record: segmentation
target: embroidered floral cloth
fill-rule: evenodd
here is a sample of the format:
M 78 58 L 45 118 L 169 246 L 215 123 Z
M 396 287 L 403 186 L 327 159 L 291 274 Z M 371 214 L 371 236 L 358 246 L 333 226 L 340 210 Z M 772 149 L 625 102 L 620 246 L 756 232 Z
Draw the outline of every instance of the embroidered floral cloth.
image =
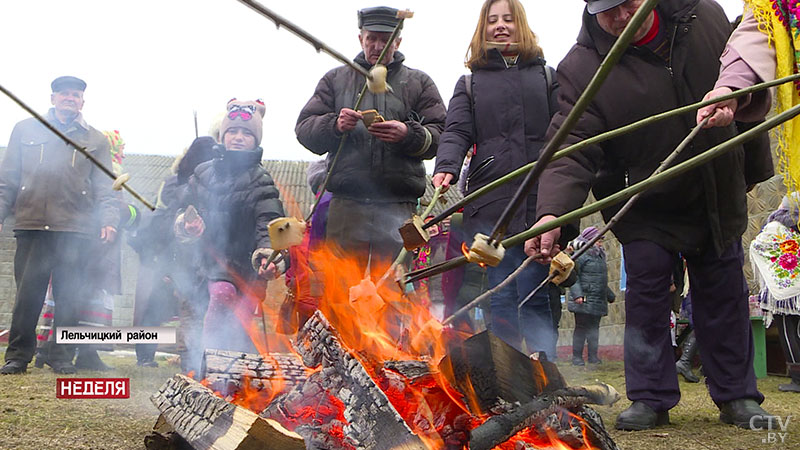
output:
M 772 313 L 785 314 L 800 314 L 800 265 L 798 259 L 800 248 L 800 235 L 778 222 L 770 222 L 752 242 L 750 248 L 750 259 L 762 289 L 761 306 L 767 312 L 770 320 Z

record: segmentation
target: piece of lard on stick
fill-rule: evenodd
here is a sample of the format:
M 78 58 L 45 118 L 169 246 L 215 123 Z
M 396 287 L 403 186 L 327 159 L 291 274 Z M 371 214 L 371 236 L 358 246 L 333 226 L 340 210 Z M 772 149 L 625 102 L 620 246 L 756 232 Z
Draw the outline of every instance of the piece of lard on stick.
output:
M 268 231 L 270 238 L 272 249 L 279 251 L 284 250 L 302 243 L 306 226 L 305 222 L 293 217 L 282 217 L 270 221 L 268 225 Z

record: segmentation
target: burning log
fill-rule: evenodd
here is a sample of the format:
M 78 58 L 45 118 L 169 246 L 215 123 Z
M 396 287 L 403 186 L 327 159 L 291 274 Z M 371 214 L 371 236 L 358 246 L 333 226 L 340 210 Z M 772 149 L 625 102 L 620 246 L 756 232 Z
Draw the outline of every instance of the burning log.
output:
M 291 427 L 292 422 L 297 425 L 296 431 L 306 438 L 309 448 L 332 448 L 422 450 L 428 449 L 419 437 L 415 435 L 359 360 L 340 344 L 339 339 L 321 312 L 317 311 L 306 323 L 299 333 L 295 347 L 306 366 L 319 369 L 308 377 L 305 382 L 271 404 L 261 415 L 272 418 Z
M 489 450 L 511 438 L 524 429 L 544 424 L 552 431 L 558 430 L 557 421 L 547 420 L 551 415 L 561 413 L 565 410 L 572 411 L 584 409 L 586 404 L 610 405 L 617 401 L 620 397 L 619 393 L 611 386 L 603 384 L 593 386 L 565 388 L 538 396 L 533 400 L 513 409 L 509 412 L 493 416 L 472 431 L 470 441 L 470 450 Z M 601 450 L 616 450 L 616 445 L 606 433 L 601 422 L 592 424 L 599 416 L 593 417 L 585 412 L 583 419 L 590 418 L 588 429 L 592 435 L 599 435 L 591 439 L 594 445 L 602 445 Z
M 250 383 L 250 387 L 257 390 L 268 389 L 276 395 L 282 391 L 287 391 L 292 387 L 303 383 L 307 378 L 306 369 L 298 356 L 292 353 L 271 353 L 263 355 L 213 349 L 205 350 L 201 376 L 206 379 L 210 388 L 225 395 L 230 394 L 243 388 L 246 380 Z
M 499 405 L 516 402 L 524 403 L 529 401 L 539 394 L 565 388 L 566 383 L 554 363 L 545 361 L 533 360 L 489 332 L 485 331 L 469 338 L 460 345 L 452 347 L 440 364 L 440 369 L 451 384 L 469 397 L 474 397 L 477 403 L 469 405 L 475 414 L 486 414 Z
M 171 427 L 196 450 L 254 450 L 258 449 L 291 450 L 302 450 L 306 448 L 301 436 L 287 430 L 275 421 L 265 419 L 246 409 L 228 402 L 216 395 L 209 389 L 189 377 L 178 374 L 165 383 L 150 399 L 162 414 L 165 422 Z

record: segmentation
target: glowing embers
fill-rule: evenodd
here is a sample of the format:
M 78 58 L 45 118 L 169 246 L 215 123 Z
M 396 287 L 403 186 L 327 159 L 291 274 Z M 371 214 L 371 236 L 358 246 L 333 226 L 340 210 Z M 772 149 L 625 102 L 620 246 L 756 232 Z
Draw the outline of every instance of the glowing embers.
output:
M 204 383 L 233 406 L 241 405 L 303 437 L 307 448 L 380 450 L 387 449 L 483 449 L 584 448 L 617 449 L 596 417 L 592 417 L 586 403 L 606 403 L 619 397 L 609 386 L 569 388 L 553 364 L 546 361 L 534 361 L 487 333 L 471 336 L 442 326 L 429 311 L 427 299 L 401 289 L 392 282 L 380 282 L 391 261 L 370 261 L 368 271 L 355 258 L 341 257 L 341 252 L 323 248 L 309 252 L 306 266 L 313 269 L 314 288 L 307 294 L 317 298 L 319 307 L 291 339 L 272 332 L 283 316 L 277 311 L 264 308 L 264 326 L 249 312 L 245 327 L 261 355 L 214 351 L 206 352 Z M 262 305 L 278 304 L 273 297 Z

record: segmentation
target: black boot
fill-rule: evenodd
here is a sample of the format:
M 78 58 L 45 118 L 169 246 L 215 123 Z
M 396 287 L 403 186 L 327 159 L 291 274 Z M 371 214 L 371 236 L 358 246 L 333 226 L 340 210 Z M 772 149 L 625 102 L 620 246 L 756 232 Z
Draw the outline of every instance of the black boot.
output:
M 22 374 L 26 373 L 27 367 L 27 363 L 21 360 L 8 360 L 0 369 L 0 374 L 6 375 L 15 374 Z
M 616 429 L 630 431 L 637 431 L 651 429 L 661 425 L 669 425 L 669 415 L 668 411 L 657 412 L 646 404 L 640 401 L 634 401 L 632 405 L 617 416 Z
M 100 358 L 95 348 L 90 345 L 86 346 L 83 346 L 78 349 L 78 354 L 75 359 L 75 368 L 79 370 L 100 371 L 110 371 L 112 368 L 104 363 Z
M 784 392 L 789 392 L 800 393 L 800 364 L 794 364 L 790 363 L 788 366 L 789 374 L 791 378 L 791 382 L 788 384 L 781 384 L 778 386 L 778 390 Z
M 692 361 L 697 352 L 697 342 L 693 331 L 686 340 L 683 347 L 683 351 L 680 358 L 676 363 L 676 370 L 678 374 L 682 375 L 687 382 L 692 383 L 697 383 L 701 380 L 691 371 Z
M 774 417 L 759 406 L 758 402 L 749 398 L 743 398 L 720 404 L 720 421 L 727 424 L 732 424 L 745 429 L 756 429 L 760 427 L 760 429 L 768 428 L 774 421 Z

